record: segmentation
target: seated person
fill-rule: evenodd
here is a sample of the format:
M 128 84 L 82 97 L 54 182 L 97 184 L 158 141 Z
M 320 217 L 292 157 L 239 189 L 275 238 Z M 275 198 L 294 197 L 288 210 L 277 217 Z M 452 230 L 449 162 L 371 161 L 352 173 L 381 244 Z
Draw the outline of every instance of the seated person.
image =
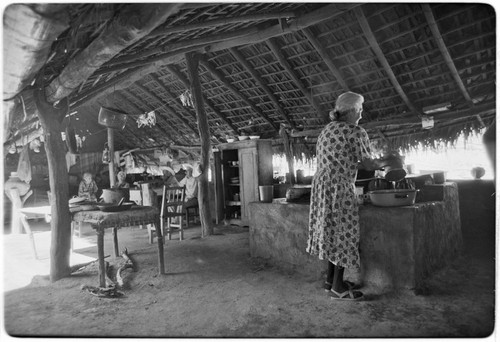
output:
M 119 171 L 117 175 L 117 182 L 114 187 L 117 188 L 130 188 L 130 184 L 126 182 L 126 173 L 123 171 Z
M 198 205 L 198 201 L 197 197 L 198 193 L 198 177 L 193 177 L 193 167 L 187 163 L 184 167 L 186 171 L 186 176 L 179 183 L 180 185 L 186 187 L 185 199 L 185 203 L 184 208 L 193 207 Z
M 168 187 L 175 187 L 180 186 L 175 176 L 175 173 L 173 169 L 169 167 L 165 167 L 163 170 L 163 177 L 162 177 L 164 185 L 165 185 Z
M 78 194 L 79 197 L 83 197 L 90 201 L 97 201 L 97 197 L 96 194 L 98 190 L 97 184 L 96 183 L 93 179 L 92 174 L 88 172 L 83 173 L 83 178 L 79 185 Z

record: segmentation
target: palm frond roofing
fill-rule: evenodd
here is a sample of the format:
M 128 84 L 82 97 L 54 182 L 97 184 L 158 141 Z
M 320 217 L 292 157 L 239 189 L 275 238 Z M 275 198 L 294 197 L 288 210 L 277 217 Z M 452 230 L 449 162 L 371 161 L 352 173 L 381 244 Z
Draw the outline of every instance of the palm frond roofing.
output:
M 349 89 L 365 96 L 364 117 L 360 124 L 366 128 L 372 140 L 404 148 L 422 144 L 431 146 L 438 141 L 454 141 L 461 132 L 474 132 L 494 121 L 496 113 L 496 15 L 491 5 L 471 3 L 376 3 L 354 4 L 304 3 L 243 3 L 189 4 L 144 38 L 128 47 L 102 66 L 69 96 L 72 115 L 71 123 L 82 137 L 103 128 L 96 123 L 100 105 L 111 106 L 136 115 L 154 110 L 157 115 L 157 126 L 138 128 L 134 120 L 129 120 L 125 130 L 115 132 L 117 148 L 150 147 L 169 144 L 196 145 L 200 144 L 194 108 L 183 106 L 178 97 L 189 88 L 184 53 L 192 50 L 203 54 L 199 70 L 213 145 L 225 141 L 227 135 L 234 136 L 243 132 L 279 140 L 278 130 L 282 123 L 288 126 L 296 142 L 313 147 L 318 130 L 324 126 L 337 96 Z M 70 26 L 52 46 L 52 56 L 36 76 L 47 84 L 60 73 L 70 60 L 96 38 L 126 4 L 81 4 L 68 7 L 72 18 Z M 433 113 L 435 126 L 432 130 L 422 130 L 421 119 L 427 108 L 444 107 L 444 111 Z M 302 27 L 299 18 L 319 16 L 326 19 Z M 283 28 L 283 33 L 266 36 L 266 32 L 275 32 L 277 26 Z

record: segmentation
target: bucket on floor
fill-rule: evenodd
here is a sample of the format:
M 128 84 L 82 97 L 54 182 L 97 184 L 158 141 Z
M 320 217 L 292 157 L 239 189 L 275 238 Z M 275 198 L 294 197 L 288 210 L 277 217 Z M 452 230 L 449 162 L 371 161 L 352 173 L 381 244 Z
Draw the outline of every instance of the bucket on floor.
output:
M 259 186 L 259 191 L 260 201 L 263 202 L 272 202 L 273 196 L 273 189 L 274 189 L 272 185 L 268 185 L 264 186 Z

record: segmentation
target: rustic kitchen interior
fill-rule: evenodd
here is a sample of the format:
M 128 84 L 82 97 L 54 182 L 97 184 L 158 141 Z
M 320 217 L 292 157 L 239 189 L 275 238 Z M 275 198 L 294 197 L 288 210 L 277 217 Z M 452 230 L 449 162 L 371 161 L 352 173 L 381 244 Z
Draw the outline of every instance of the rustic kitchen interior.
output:
M 496 194 L 495 190 L 496 76 L 496 18 L 494 6 L 486 3 L 269 3 L 201 2 L 140 4 L 111 2 L 107 3 L 54 3 L 10 4 L 4 8 L 3 31 L 4 251 L 4 334 L 8 337 L 327 337 L 331 338 L 368 337 L 491 337 L 495 323 Z M 346 279 L 362 286 L 367 301 L 346 304 L 330 299 L 323 289 L 326 262 L 306 252 L 313 182 L 317 166 L 317 142 L 341 94 L 351 91 L 364 96 L 363 114 L 359 124 L 368 134 L 372 156 L 392 158 L 377 170 L 359 170 L 353 185 L 359 210 L 361 270 L 346 269 Z M 443 160 L 460 148 L 473 153 L 447 165 L 430 167 L 425 152 Z M 84 174 L 90 174 L 97 190 L 92 200 L 80 195 Z M 187 181 L 195 177 L 194 205 L 187 207 Z M 29 281 L 18 286 L 15 280 L 23 277 Z M 168 197 L 179 183 L 181 191 Z

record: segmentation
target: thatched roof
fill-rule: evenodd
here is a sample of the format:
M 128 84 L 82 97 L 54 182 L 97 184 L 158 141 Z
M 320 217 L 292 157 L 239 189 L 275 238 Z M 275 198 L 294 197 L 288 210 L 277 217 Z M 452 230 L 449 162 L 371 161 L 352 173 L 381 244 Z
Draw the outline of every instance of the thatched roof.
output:
M 6 146 L 22 136 L 36 136 L 38 126 L 29 89 L 43 86 L 50 103 L 68 97 L 70 106 L 67 119 L 80 136 L 91 137 L 104 129 L 96 122 L 101 105 L 122 110 L 133 115 L 124 130 L 115 132 L 116 149 L 172 145 L 200 145 L 195 110 L 181 103 L 180 97 L 189 87 L 184 53 L 195 52 L 202 54 L 199 69 L 212 143 L 224 142 L 227 135 L 236 135 L 244 131 L 279 140 L 279 125 L 286 125 L 291 135 L 305 149 L 314 149 L 315 136 L 325 124 L 337 96 L 349 89 L 365 96 L 364 117 L 360 123 L 373 139 L 405 148 L 420 143 L 431 145 L 440 140 L 453 141 L 462 132 L 476 131 L 494 121 L 496 110 L 496 20 L 494 8 L 486 4 L 420 3 L 238 3 L 168 4 L 151 14 L 159 25 L 144 29 L 139 39 L 130 40 L 112 52 L 102 53 L 97 41 L 113 35 L 113 30 L 142 21 L 134 17 L 138 6 L 154 6 L 158 4 L 100 4 L 46 5 L 34 12 L 46 11 L 35 20 L 42 22 L 52 21 L 43 41 L 51 40 L 50 50 L 43 46 L 30 64 L 37 64 L 36 70 L 12 75 L 8 80 L 19 88 L 4 89 L 4 105 L 10 114 L 4 141 Z M 16 23 L 4 15 L 4 56 L 19 33 L 14 27 Z M 138 128 L 135 118 L 153 110 L 156 114 L 156 126 Z M 4 71 L 23 69 L 23 58 L 4 58 Z M 7 6 L 6 12 L 27 12 L 37 6 L 24 4 Z M 434 116 L 434 129 L 422 129 L 422 117 Z M 27 40 L 18 53 L 35 47 L 34 43 Z M 22 13 L 16 18 L 23 21 Z

